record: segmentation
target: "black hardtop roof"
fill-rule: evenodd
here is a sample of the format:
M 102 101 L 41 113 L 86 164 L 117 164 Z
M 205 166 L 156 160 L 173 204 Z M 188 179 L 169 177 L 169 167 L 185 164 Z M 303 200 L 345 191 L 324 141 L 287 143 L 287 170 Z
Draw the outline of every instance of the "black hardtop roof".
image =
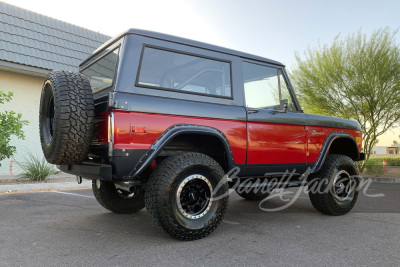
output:
M 234 50 L 202 42 L 192 40 L 171 35 L 150 31 L 133 28 L 125 31 L 109 40 L 102 45 L 93 52 L 92 55 L 79 65 L 82 65 L 86 62 L 93 56 L 106 47 L 110 45 L 126 35 L 131 34 L 153 38 L 168 41 L 177 43 L 191 46 L 201 48 L 218 52 L 237 56 L 253 60 L 264 62 L 281 66 L 285 67 L 282 63 L 266 58 Z

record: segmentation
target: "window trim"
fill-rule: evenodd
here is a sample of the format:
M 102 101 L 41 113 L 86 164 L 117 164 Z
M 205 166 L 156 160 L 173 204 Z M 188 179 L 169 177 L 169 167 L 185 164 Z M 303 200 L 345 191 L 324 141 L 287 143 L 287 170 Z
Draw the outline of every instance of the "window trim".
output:
M 268 63 L 252 62 L 252 61 L 242 59 L 242 76 L 243 78 L 243 63 L 247 63 L 276 69 L 277 71 L 278 80 L 279 92 L 280 101 L 282 100 L 281 93 L 281 82 L 280 75 L 282 75 L 285 84 L 289 91 L 289 93 L 292 99 L 293 104 L 294 104 L 296 109 L 295 111 L 289 110 L 287 112 L 299 113 L 303 113 L 298 103 L 297 98 L 296 98 L 292 87 L 290 83 L 287 82 L 287 78 L 284 71 L 283 71 L 282 67 L 278 67 L 274 65 L 272 65 Z M 247 105 L 246 98 L 246 94 L 244 84 L 244 80 L 242 77 L 242 81 L 244 94 L 244 106 L 251 109 L 253 107 L 248 107 Z M 268 109 L 257 108 L 253 108 L 253 109 L 257 109 L 268 110 Z
M 94 93 L 92 87 L 91 89 L 93 94 L 97 94 L 103 91 L 111 88 L 115 85 L 115 81 L 117 76 L 119 60 L 120 60 L 121 46 L 121 44 L 118 44 L 118 45 L 109 51 L 105 53 L 101 56 L 84 68 L 79 70 L 79 72 L 87 77 L 86 75 L 82 73 L 82 72 L 102 59 L 117 50 L 118 50 L 116 64 L 115 62 L 114 72 L 114 76 L 112 79 L 112 84 L 99 90 L 95 92 Z
M 304 113 L 303 109 L 302 109 L 297 97 L 297 96 L 294 91 L 293 87 L 287 74 L 282 67 L 278 69 L 280 70 L 287 87 L 289 90 L 289 92 L 296 107 L 296 111 L 287 111 L 289 112 Z
M 280 101 L 282 101 L 282 97 L 281 78 L 283 79 L 283 82 L 288 90 L 291 98 L 292 104 L 294 104 L 296 109 L 297 110 L 289 110 L 288 108 L 287 112 L 302 112 L 299 110 L 301 110 L 297 105 L 297 100 L 292 89 L 289 85 L 289 83 L 287 83 L 286 78 L 282 69 L 280 68 L 278 68 L 278 76 L 280 92 Z
M 232 66 L 232 61 L 216 58 L 206 56 L 188 52 L 180 50 L 176 50 L 163 47 L 156 46 L 147 44 L 143 44 L 139 62 L 138 71 L 136 76 L 135 85 L 137 87 L 153 89 L 180 93 L 196 95 L 204 96 L 209 97 L 227 99 L 232 100 L 234 99 L 233 94 Z M 229 68 L 230 80 L 229 78 L 230 86 L 230 91 L 231 95 L 230 97 L 226 96 L 194 92 L 175 89 L 140 84 L 139 82 L 140 74 L 142 67 L 144 52 L 146 48 L 150 48 L 179 54 L 184 55 L 192 56 L 216 61 L 228 63 L 229 64 Z

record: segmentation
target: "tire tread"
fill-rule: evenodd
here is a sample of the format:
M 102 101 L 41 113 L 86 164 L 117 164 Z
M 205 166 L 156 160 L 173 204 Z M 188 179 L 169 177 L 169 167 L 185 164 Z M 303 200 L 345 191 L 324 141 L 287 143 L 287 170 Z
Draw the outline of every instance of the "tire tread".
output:
M 55 142 L 51 150 L 42 149 L 48 162 L 54 164 L 73 164 L 82 162 L 86 158 L 91 144 L 94 131 L 94 101 L 90 83 L 87 77 L 79 73 L 75 73 L 70 71 L 51 71 L 48 75 L 42 90 L 42 100 L 44 96 L 45 87 L 50 84 L 53 88 L 55 112 L 54 116 L 56 129 L 55 128 L 52 142 Z M 41 133 L 41 139 L 42 147 L 47 146 Z M 39 117 L 43 116 L 41 107 Z
M 158 228 L 176 238 L 183 240 L 194 240 L 202 238 L 213 232 L 221 222 L 228 205 L 228 197 L 223 197 L 221 207 L 209 221 L 212 221 L 206 228 L 190 231 L 174 222 L 169 213 L 171 209 L 167 204 L 165 200 L 167 197 L 166 193 L 171 186 L 171 177 L 175 177 L 179 172 L 181 170 L 194 164 L 201 164 L 210 167 L 218 176 L 223 177 L 224 173 L 220 165 L 213 159 L 203 154 L 189 152 L 191 153 L 182 153 L 171 156 L 166 159 L 155 169 L 146 185 L 146 194 L 145 201 L 147 210 L 154 223 Z M 226 182 L 223 186 L 224 191 L 228 191 L 228 185 Z
M 358 192 L 355 192 L 354 198 L 350 204 L 346 207 L 342 207 L 338 205 L 335 201 L 333 196 L 330 192 L 326 193 L 315 193 L 309 192 L 309 196 L 312 204 L 314 208 L 322 213 L 329 215 L 337 216 L 347 214 L 354 206 L 356 202 L 358 196 Z M 344 164 L 348 167 L 353 169 L 356 174 L 357 172 L 357 168 L 353 160 L 347 156 L 335 154 L 332 154 L 327 156 L 326 160 L 322 169 L 310 177 L 311 179 L 315 179 L 317 182 L 324 178 L 332 179 L 337 166 Z

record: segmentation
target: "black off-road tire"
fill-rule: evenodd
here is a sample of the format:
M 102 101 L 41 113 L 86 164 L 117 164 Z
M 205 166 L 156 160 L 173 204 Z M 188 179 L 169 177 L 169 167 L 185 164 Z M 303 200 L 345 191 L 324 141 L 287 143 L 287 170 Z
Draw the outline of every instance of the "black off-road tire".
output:
M 252 189 L 250 192 L 250 189 L 244 188 L 236 188 L 236 191 L 238 195 L 247 200 L 254 201 L 259 201 L 264 199 L 270 195 L 270 193 L 268 192 L 263 192 L 262 189 Z
M 165 232 L 176 238 L 183 240 L 194 240 L 202 238 L 208 235 L 215 230 L 222 220 L 228 204 L 229 198 L 228 183 L 223 180 L 224 173 L 220 165 L 213 159 L 203 154 L 190 152 L 178 154 L 168 157 L 158 165 L 151 175 L 146 185 L 146 192 L 145 196 L 146 209 L 156 225 Z M 193 218 L 190 217 L 189 211 L 183 211 L 184 204 L 179 196 L 184 195 L 185 189 L 190 188 L 190 183 L 198 183 L 197 186 L 204 185 L 214 192 L 213 198 L 221 198 L 207 202 L 204 207 L 209 207 L 208 209 L 202 210 L 197 213 L 193 213 Z M 192 194 L 193 200 L 195 199 L 194 193 Z M 198 213 L 199 218 L 195 218 Z
M 73 164 L 82 162 L 87 156 L 94 132 L 94 103 L 93 96 L 88 78 L 81 74 L 68 71 L 52 71 L 48 75 L 43 87 L 41 95 L 39 121 L 40 136 L 43 152 L 46 159 L 49 163 L 56 164 Z
M 325 163 L 320 171 L 310 176 L 308 181 L 309 195 L 311 202 L 315 209 L 325 214 L 335 216 L 347 214 L 354 206 L 358 197 L 358 193 L 357 186 L 359 185 L 358 170 L 353 160 L 347 156 L 343 155 L 332 154 L 327 156 Z M 337 173 L 338 174 L 343 170 L 352 176 L 352 183 L 354 187 L 351 196 L 346 200 L 339 201 L 337 196 L 333 182 Z
M 138 194 L 129 198 L 128 192 L 123 191 L 116 188 L 112 182 L 108 182 L 99 180 L 92 180 L 92 189 L 95 197 L 100 204 L 105 208 L 110 211 L 114 213 L 120 214 L 124 214 L 135 213 L 141 210 L 145 207 L 144 192 L 143 190 L 140 190 Z

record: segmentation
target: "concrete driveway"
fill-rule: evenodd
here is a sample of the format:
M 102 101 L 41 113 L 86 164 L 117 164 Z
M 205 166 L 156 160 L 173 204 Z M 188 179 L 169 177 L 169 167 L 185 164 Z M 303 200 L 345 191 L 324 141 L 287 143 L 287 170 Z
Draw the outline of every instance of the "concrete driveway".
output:
M 146 266 L 150 265 L 177 266 L 236 266 L 251 265 L 255 266 L 288 265 L 306 266 L 313 265 L 386 265 L 400 266 L 400 184 L 373 184 L 368 192 L 376 194 L 384 193 L 386 197 L 372 198 L 361 195 L 353 211 L 349 215 L 338 217 L 326 216 L 315 211 L 304 193 L 291 207 L 283 211 L 271 213 L 259 210 L 258 203 L 243 200 L 235 193 L 231 194 L 229 209 L 223 222 L 211 236 L 201 240 L 188 242 L 176 240 L 161 232 L 153 225 L 144 210 L 134 215 L 119 215 L 108 212 L 97 203 L 90 190 L 62 191 L 0 195 L 0 266 Z M 282 205 L 282 200 L 274 199 L 262 206 L 271 207 Z

